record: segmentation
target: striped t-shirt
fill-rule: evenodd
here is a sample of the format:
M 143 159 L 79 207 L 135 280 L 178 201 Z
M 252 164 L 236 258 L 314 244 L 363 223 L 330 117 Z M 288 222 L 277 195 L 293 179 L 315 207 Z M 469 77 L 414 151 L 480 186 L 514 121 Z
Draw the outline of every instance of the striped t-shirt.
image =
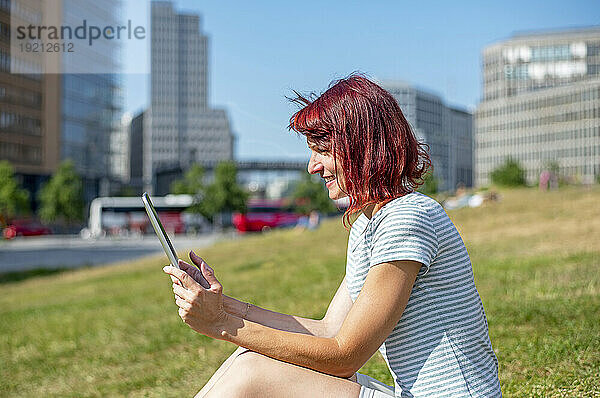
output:
M 475 286 L 470 259 L 459 233 L 441 206 L 432 199 L 419 193 L 411 193 L 387 203 L 369 219 L 363 213 L 353 224 L 349 236 L 346 271 L 347 286 L 352 300 L 356 300 L 361 290 L 370 267 L 396 260 L 413 260 L 422 264 L 408 302 L 401 319 L 379 349 L 389 368 L 394 379 L 396 397 L 500 397 L 501 393 L 498 377 L 498 364 L 489 339 L 487 321 L 480 298 Z

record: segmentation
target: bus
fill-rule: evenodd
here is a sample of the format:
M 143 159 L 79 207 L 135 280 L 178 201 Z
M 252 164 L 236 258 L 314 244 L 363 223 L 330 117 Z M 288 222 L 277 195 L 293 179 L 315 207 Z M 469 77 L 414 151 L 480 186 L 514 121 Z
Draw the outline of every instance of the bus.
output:
M 82 231 L 82 236 L 92 238 L 110 235 L 144 234 L 152 231 L 141 197 L 98 197 L 91 202 L 88 224 L 88 228 Z M 169 195 L 162 197 L 153 197 L 152 200 L 161 221 L 167 233 L 176 234 L 201 230 L 207 227 L 207 222 L 202 216 L 183 212 L 193 204 L 193 197 L 189 195 Z

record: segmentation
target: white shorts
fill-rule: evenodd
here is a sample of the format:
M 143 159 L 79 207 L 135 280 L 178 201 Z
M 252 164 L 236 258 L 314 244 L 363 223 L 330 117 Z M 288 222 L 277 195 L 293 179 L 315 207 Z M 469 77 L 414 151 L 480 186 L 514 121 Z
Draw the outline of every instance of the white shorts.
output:
M 357 381 L 361 386 L 359 398 L 385 398 L 394 397 L 394 388 L 387 385 L 369 376 L 357 373 Z

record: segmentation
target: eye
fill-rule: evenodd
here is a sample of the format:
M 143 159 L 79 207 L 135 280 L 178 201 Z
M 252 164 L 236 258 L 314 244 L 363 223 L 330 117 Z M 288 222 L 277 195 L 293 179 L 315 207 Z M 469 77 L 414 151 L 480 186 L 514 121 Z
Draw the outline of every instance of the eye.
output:
M 325 142 L 318 144 L 314 142 L 309 142 L 308 145 L 309 149 L 314 152 L 321 155 L 326 156 L 330 155 L 331 153 L 331 145 L 326 142 Z
M 309 148 L 310 150 L 319 154 L 323 155 L 328 153 L 326 149 L 317 147 L 318 146 L 314 146 Z

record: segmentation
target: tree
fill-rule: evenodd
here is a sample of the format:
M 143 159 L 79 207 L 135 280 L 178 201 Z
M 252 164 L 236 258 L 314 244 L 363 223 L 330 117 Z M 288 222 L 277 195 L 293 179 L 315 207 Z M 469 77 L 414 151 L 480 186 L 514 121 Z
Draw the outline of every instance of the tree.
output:
M 237 183 L 237 169 L 234 163 L 230 161 L 225 161 L 220 163 L 216 166 L 214 182 L 206 188 L 204 196 L 199 204 L 200 213 L 208 219 L 213 220 L 217 214 L 236 211 L 245 212 L 248 195 Z
M 171 192 L 175 194 L 201 195 L 204 189 L 203 179 L 205 173 L 203 167 L 195 163 L 185 174 L 183 178 L 178 180 L 174 181 L 171 186 Z
M 186 210 L 190 213 L 203 213 L 203 209 L 201 203 L 205 194 L 204 178 L 205 172 L 202 166 L 195 164 L 185 173 L 183 178 L 172 183 L 171 188 L 171 192 L 175 194 L 186 194 L 194 196 L 194 204 Z
M 295 210 L 303 214 L 308 214 L 314 210 L 327 214 L 336 211 L 336 208 L 333 202 L 329 197 L 326 189 L 324 189 L 323 184 L 313 179 L 311 175 L 304 172 L 301 181 L 296 186 L 292 196 Z
M 432 172 L 428 171 L 425 176 L 423 180 L 424 182 L 418 190 L 420 192 L 427 195 L 432 195 L 437 193 L 439 184 L 437 177 L 434 176 Z
M 493 171 L 492 170 L 491 177 L 492 183 L 502 186 L 522 186 L 526 185 L 525 176 L 525 172 L 523 168 L 516 161 L 511 158 L 507 158 L 504 164 Z
M 14 170 L 10 162 L 6 161 L 0 161 L 0 225 L 1 225 L 7 222 L 9 218 L 21 213 L 25 213 L 29 211 L 29 193 L 25 190 L 19 187 L 14 175 Z
M 68 223 L 82 220 L 84 207 L 83 196 L 83 186 L 81 178 L 76 172 L 73 162 L 69 160 L 62 162 L 57 171 L 48 182 L 42 187 L 39 198 L 40 204 L 39 215 L 42 221 L 47 222 L 59 221 Z

